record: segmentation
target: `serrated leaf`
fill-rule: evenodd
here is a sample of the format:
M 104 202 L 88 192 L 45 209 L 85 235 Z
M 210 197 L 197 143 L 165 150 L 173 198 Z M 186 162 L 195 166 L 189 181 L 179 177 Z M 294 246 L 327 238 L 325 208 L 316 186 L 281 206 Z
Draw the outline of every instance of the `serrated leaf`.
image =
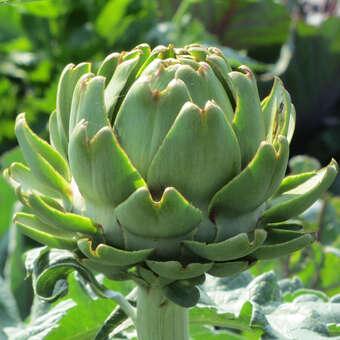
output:
M 59 297 L 63 296 L 67 293 L 68 287 L 67 277 L 73 272 L 76 271 L 88 281 L 98 289 L 100 289 L 100 285 L 96 280 L 93 275 L 88 269 L 81 265 L 72 252 L 66 250 L 54 249 L 50 250 L 46 247 L 30 250 L 26 258 L 26 268 L 29 273 L 32 274 L 34 291 L 42 299 L 46 301 L 52 302 L 56 301 Z
M 251 331 L 251 327 L 249 325 L 251 317 L 252 311 L 252 307 L 250 303 L 248 304 L 250 308 L 247 314 L 248 320 L 245 316 L 245 312 L 241 318 L 241 312 L 238 317 L 231 313 L 220 313 L 216 308 L 210 307 L 202 307 L 202 305 L 197 306 L 192 308 L 189 313 L 190 323 L 191 324 L 207 325 L 221 327 L 225 327 L 235 329 Z
M 15 300 L 8 286 L 0 275 L 0 340 L 5 336 L 4 331 L 4 327 L 12 327 L 21 321 Z
M 243 287 L 239 284 L 230 284 L 237 278 L 218 279 L 208 278 L 203 288 L 208 297 L 205 303 L 215 307 L 218 313 L 230 313 L 241 316 L 243 312 L 252 328 L 261 328 L 264 332 L 262 339 L 325 339 L 329 337 L 328 325 L 337 323 L 340 319 L 340 305 L 335 298 L 333 301 L 321 292 L 308 290 L 301 290 L 299 285 L 290 284 L 292 302 L 283 302 L 283 291 L 278 281 L 273 272 L 269 272 L 262 275 L 249 282 Z M 247 273 L 243 273 L 238 276 L 240 278 L 247 276 Z M 247 308 L 247 304 L 253 305 L 251 309 Z
M 4 270 L 4 277 L 9 286 L 17 304 L 21 318 L 25 319 L 30 312 L 33 293 L 31 282 L 31 280 L 25 280 L 25 272 L 24 259 L 22 255 L 27 249 L 31 247 L 30 240 L 23 235 L 12 222 L 10 226 L 7 245 L 8 245 L 6 262 Z M 16 212 L 22 210 L 22 204 L 16 203 L 14 210 Z
M 75 275 L 71 275 L 68 280 L 69 286 L 69 292 L 65 299 L 71 299 L 76 302 L 76 306 L 61 318 L 59 322 L 59 327 L 52 330 L 44 340 L 57 340 L 61 339 L 66 340 L 93 340 L 96 334 L 112 310 L 116 307 L 116 303 L 114 301 L 105 299 L 91 299 L 79 284 L 79 280 Z
M 44 339 L 48 339 L 48 334 L 55 328 L 59 326 L 59 322 L 62 317 L 71 309 L 76 305 L 75 302 L 70 299 L 60 303 L 48 313 L 43 315 L 27 325 L 17 327 L 13 327 L 5 328 L 5 333 L 9 336 L 11 340 L 27 340 Z

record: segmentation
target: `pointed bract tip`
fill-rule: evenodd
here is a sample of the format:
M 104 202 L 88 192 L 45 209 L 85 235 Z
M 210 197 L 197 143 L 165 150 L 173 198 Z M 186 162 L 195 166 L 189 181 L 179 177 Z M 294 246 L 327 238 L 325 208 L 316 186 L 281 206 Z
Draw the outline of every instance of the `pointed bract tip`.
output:
M 168 89 L 178 86 L 186 86 L 183 80 L 178 78 L 175 78 L 173 79 L 168 83 L 167 88 Z
M 201 109 L 195 104 L 193 102 L 187 101 L 187 103 L 186 101 L 182 107 L 181 111 L 184 110 L 188 110 L 190 109 L 199 110 L 201 113 Z
M 8 181 L 10 177 L 9 170 L 9 168 L 7 168 L 3 170 L 2 174 L 6 181 L 7 180 Z
M 176 190 L 175 187 L 169 186 L 170 187 L 166 187 L 163 193 L 163 195 L 168 192 L 171 191 L 169 192 Z
M 329 166 L 332 166 L 334 168 L 337 173 L 338 173 L 339 169 L 339 166 L 337 162 L 334 158 L 332 158 L 330 163 Z
M 208 100 L 205 105 L 204 110 L 205 111 L 209 110 L 209 109 L 218 107 L 218 106 L 214 100 Z
M 269 147 L 267 146 L 272 147 L 274 146 L 270 143 L 271 142 L 266 141 L 262 141 L 260 144 L 258 149 L 265 147 Z
M 216 55 L 224 57 L 224 55 L 222 51 L 220 51 L 222 50 L 216 47 L 209 47 L 208 49 L 208 53 L 209 52 L 212 54 L 216 54 Z
M 77 125 L 78 127 L 84 129 L 82 128 L 87 128 L 88 124 L 88 120 L 87 122 L 84 118 L 80 120 Z
M 25 121 L 26 119 L 26 113 L 23 112 L 23 113 L 18 114 L 17 118 L 16 116 L 16 124 L 20 122 L 18 121 Z
M 79 81 L 79 86 L 82 88 L 86 87 L 91 80 L 95 75 L 92 73 L 87 73 L 85 74 L 79 78 L 78 83 Z
M 89 144 L 91 144 L 95 143 L 98 138 L 101 138 L 108 134 L 110 136 L 114 135 L 112 128 L 109 126 L 105 126 L 101 128 L 95 133 L 95 135 L 89 140 Z M 81 127 L 85 129 L 86 137 L 88 140 L 88 132 L 87 127 L 87 122 L 85 122 L 86 124 L 85 124 Z
M 141 49 L 146 48 L 150 49 L 150 46 L 146 43 L 142 43 L 138 45 L 133 49 Z
M 196 72 L 203 76 L 205 76 L 205 75 L 210 67 L 206 62 L 202 61 L 200 63 L 199 61 L 199 66 Z
M 245 65 L 242 65 L 238 67 L 241 71 L 243 71 L 244 74 L 250 78 L 253 79 L 255 78 L 253 73 L 249 67 Z
M 283 135 L 279 135 L 277 138 L 277 139 L 281 146 L 283 143 L 287 143 L 285 144 L 289 145 L 289 142 L 287 137 Z
M 72 72 L 75 71 L 80 68 L 84 66 L 85 65 L 89 66 L 89 72 L 91 69 L 92 64 L 89 62 L 83 62 L 76 65 L 71 63 L 66 67 L 70 66 L 70 69 Z

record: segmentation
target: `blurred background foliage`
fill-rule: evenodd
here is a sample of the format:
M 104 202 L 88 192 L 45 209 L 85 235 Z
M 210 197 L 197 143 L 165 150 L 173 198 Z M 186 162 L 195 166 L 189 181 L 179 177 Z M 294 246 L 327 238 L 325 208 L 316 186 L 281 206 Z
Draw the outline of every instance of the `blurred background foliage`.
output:
M 127 50 L 144 41 L 152 45 L 173 43 L 178 46 L 195 42 L 220 46 L 235 67 L 245 62 L 256 71 L 261 92 L 264 96 L 270 88 L 274 74 L 281 76 L 292 97 L 297 109 L 297 129 L 292 146 L 292 154 L 305 153 L 316 156 L 324 164 L 331 154 L 339 159 L 340 151 L 340 81 L 340 33 L 339 4 L 337 0 L 311 0 L 307 1 L 289 0 L 129 0 L 46 0 L 40 1 L 0 0 L 0 154 L 16 144 L 13 131 L 14 117 L 20 112 L 27 111 L 30 122 L 39 132 L 44 129 L 50 112 L 54 109 L 57 80 L 62 68 L 70 62 L 76 63 L 86 60 L 93 61 L 95 65 L 112 51 Z
M 304 154 L 309 156 L 296 156 L 290 162 L 290 173 L 298 173 L 307 169 L 312 170 L 324 165 L 333 157 L 340 161 L 340 5 L 338 0 L 120 0 L 45 0 L 41 1 L 9 0 L 0 0 L 0 169 L 6 168 L 13 160 L 22 160 L 20 152 L 15 148 L 14 119 L 19 112 L 27 112 L 27 118 L 34 130 L 45 136 L 48 116 L 54 109 L 58 77 L 65 64 L 92 60 L 94 69 L 106 55 L 114 51 L 127 50 L 142 42 L 147 42 L 152 46 L 173 43 L 177 46 L 198 43 L 219 46 L 229 59 L 233 67 L 248 64 L 256 73 L 262 98 L 269 92 L 275 75 L 280 76 L 291 95 L 297 110 L 297 126 L 291 148 L 293 155 Z M 330 296 L 340 292 L 340 179 L 328 193 L 299 218 L 308 229 L 316 232 L 317 242 L 310 247 L 289 257 L 274 261 L 265 261 L 256 265 L 251 270 L 255 276 L 273 268 L 280 277 L 298 275 L 307 288 L 322 290 Z M 32 300 L 31 283 L 25 277 L 22 253 L 36 244 L 19 233 L 11 223 L 12 210 L 21 208 L 15 204 L 14 194 L 1 177 L 0 187 L 0 275 L 4 277 L 16 300 L 23 319 L 28 315 Z

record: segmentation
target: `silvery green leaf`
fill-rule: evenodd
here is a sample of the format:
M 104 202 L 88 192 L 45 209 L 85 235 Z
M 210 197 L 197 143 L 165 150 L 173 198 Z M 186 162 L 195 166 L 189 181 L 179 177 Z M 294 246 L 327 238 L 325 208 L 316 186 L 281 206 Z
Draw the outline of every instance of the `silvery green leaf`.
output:
M 58 323 L 62 317 L 66 314 L 68 310 L 74 307 L 76 303 L 70 299 L 64 301 L 60 303 L 48 313 L 43 315 L 36 319 L 31 323 L 27 325 L 22 324 L 15 327 L 8 327 L 4 329 L 10 340 L 31 340 L 44 339 L 54 328 L 58 327 Z
M 0 275 L 0 339 L 3 339 L 5 335 L 3 330 L 7 327 L 13 327 L 21 321 L 15 300 L 6 282 L 5 282 Z
M 215 318 L 209 323 L 218 326 L 218 316 L 227 315 L 232 319 L 231 327 L 239 329 L 246 329 L 246 327 L 259 328 L 264 332 L 262 339 L 318 339 L 326 339 L 333 335 L 339 335 L 331 339 L 340 339 L 339 325 L 340 317 L 340 306 L 337 299 L 331 299 L 321 292 L 301 289 L 301 284 L 295 280 L 280 282 L 272 271 L 257 277 L 251 281 L 248 273 L 243 273 L 235 277 L 220 279 L 208 277 L 202 289 L 207 294 L 201 301 L 199 307 L 203 306 L 215 309 Z M 284 294 L 296 294 L 289 302 L 285 302 Z M 208 323 L 208 317 L 205 321 L 203 316 L 200 324 Z M 241 280 L 242 284 L 232 284 L 236 280 Z M 244 324 L 236 324 L 241 319 Z M 248 303 L 251 308 L 245 309 Z M 245 318 L 241 318 L 243 311 Z

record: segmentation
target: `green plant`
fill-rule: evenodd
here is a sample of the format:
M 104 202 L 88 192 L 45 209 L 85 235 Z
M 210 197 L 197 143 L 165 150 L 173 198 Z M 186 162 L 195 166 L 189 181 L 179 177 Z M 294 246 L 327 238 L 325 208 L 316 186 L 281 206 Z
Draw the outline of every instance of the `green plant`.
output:
M 59 81 L 56 111 L 50 115 L 50 144 L 39 138 L 27 125 L 24 114 L 19 115 L 16 122 L 16 134 L 28 166 L 14 162 L 5 172 L 5 177 L 14 188 L 20 201 L 31 213 L 18 212 L 13 220 L 23 233 L 50 247 L 71 250 L 75 259 L 64 262 L 81 271 L 99 295 L 115 298 L 134 322 L 140 340 L 188 339 L 188 308 L 198 303 L 199 291 L 196 286 L 204 282 L 205 272 L 218 277 L 229 276 L 247 269 L 258 260 L 278 257 L 300 249 L 313 242 L 313 234 L 303 232 L 302 225 L 288 220 L 308 208 L 332 183 L 338 171 L 334 160 L 325 168 L 284 178 L 295 121 L 295 110 L 280 80 L 276 78 L 270 95 L 260 102 L 255 78 L 250 69 L 244 66 L 233 72 L 219 49 L 192 45 L 182 48 L 159 46 L 152 50 L 145 43 L 128 52 L 114 53 L 105 58 L 96 75 L 90 73 L 90 64 L 68 65 L 64 70 Z M 133 280 L 138 284 L 137 311 L 121 296 L 108 291 L 94 280 L 91 271 L 103 273 L 110 280 Z M 51 259 L 56 269 L 69 256 L 67 252 Z M 49 256 L 45 249 L 41 254 L 46 265 Z

